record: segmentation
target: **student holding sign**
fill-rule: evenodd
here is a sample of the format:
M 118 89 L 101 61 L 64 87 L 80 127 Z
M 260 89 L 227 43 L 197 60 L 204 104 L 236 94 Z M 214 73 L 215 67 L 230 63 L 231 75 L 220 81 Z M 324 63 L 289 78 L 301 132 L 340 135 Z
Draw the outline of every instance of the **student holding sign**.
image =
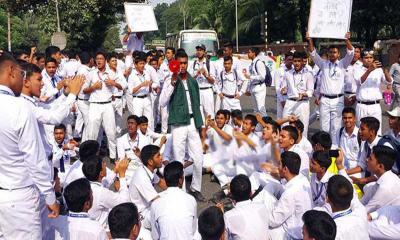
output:
M 329 46 L 328 60 L 322 59 L 316 51 L 313 41 L 308 32 L 306 38 L 308 42 L 308 46 L 311 57 L 315 63 L 321 70 L 321 81 L 320 96 L 318 102 L 320 105 L 320 121 L 322 130 L 330 133 L 331 137 L 335 137 L 337 132 L 341 126 L 341 115 L 344 105 L 344 81 L 345 71 L 352 61 L 354 54 L 354 48 L 349 40 L 350 36 L 350 32 L 346 33 L 345 39 L 347 50 L 347 54 L 343 59 L 339 60 L 340 55 L 338 46 Z

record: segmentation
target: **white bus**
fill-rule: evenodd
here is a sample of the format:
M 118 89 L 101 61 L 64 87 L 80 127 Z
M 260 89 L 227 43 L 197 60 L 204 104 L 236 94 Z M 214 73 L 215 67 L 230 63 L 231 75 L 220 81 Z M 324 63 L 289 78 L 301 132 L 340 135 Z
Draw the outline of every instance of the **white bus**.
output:
M 190 58 L 195 57 L 196 51 L 195 47 L 200 44 L 204 44 L 206 46 L 206 50 L 208 55 L 215 56 L 218 49 L 219 45 L 217 34 L 214 30 L 183 30 L 176 34 L 167 34 L 166 40 L 165 47 L 173 47 L 176 49 L 183 48 L 186 52 Z

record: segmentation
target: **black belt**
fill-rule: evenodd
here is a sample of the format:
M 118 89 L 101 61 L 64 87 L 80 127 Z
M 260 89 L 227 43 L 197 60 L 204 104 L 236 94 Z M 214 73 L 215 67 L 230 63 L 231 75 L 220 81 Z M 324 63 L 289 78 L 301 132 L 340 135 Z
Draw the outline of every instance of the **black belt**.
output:
M 235 95 L 230 95 L 222 93 L 224 97 L 231 98 L 231 99 L 235 98 Z
M 194 115 L 192 114 L 190 114 L 190 118 L 194 118 Z
M 372 105 L 380 103 L 380 100 L 375 100 L 377 101 L 357 101 L 357 103 L 367 105 Z
M 344 94 L 340 94 L 332 95 L 321 94 L 322 97 L 327 97 L 325 98 L 333 99 L 338 98 L 344 96 Z
M 107 104 L 112 102 L 110 101 L 106 101 L 108 102 L 89 102 L 92 104 Z
M 9 189 L 8 189 L 0 187 L 0 190 L 11 190 Z
M 259 82 L 257 83 L 253 84 L 255 85 L 261 85 L 265 83 L 263 82 Z
M 213 87 L 201 87 L 198 89 L 203 90 L 211 89 Z
M 78 100 L 84 101 L 88 101 L 88 99 L 86 99 L 78 98 Z
M 135 96 L 134 95 L 131 97 L 136 98 L 142 98 L 143 99 L 147 97 L 149 95 Z
M 299 102 L 304 101 L 308 101 L 309 99 L 308 98 L 304 99 L 292 98 L 287 99 L 289 100 Z
M 121 99 L 123 97 L 121 96 L 112 96 L 117 99 Z
M 349 91 L 345 91 L 345 94 L 356 94 L 354 93 Z

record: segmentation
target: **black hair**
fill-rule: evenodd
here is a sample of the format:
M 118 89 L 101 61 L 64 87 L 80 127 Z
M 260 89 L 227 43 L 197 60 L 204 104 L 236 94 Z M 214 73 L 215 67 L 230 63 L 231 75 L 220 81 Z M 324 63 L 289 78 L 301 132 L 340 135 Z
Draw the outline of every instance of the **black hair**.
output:
M 134 63 L 137 64 L 140 62 L 145 62 L 146 64 L 146 57 L 144 53 L 140 52 L 134 59 Z
M 186 52 L 182 51 L 177 51 L 176 56 L 175 55 L 176 59 L 181 58 L 188 58 L 188 56 Z
M 349 113 L 350 113 L 354 116 L 356 116 L 356 112 L 354 108 L 352 107 L 345 107 L 342 111 L 342 115 Z
M 139 121 L 138 124 L 148 123 L 149 122 L 147 117 L 146 116 L 143 116 L 139 117 Z
M 55 46 L 49 46 L 45 49 L 45 54 L 47 59 L 48 58 L 52 56 L 52 55 L 58 53 L 56 52 L 61 52 L 59 47 Z
M 287 125 L 282 128 L 282 131 L 287 131 L 290 138 L 292 138 L 296 143 L 299 137 L 298 131 L 297 131 L 296 127 L 288 125 Z
M 225 109 L 222 110 L 226 118 L 229 119 L 231 116 L 231 112 L 229 110 Z
M 369 130 L 373 130 L 377 135 L 380 125 L 379 120 L 374 117 L 368 116 L 370 117 L 365 117 L 360 119 L 361 124 L 367 125 L 366 126 Z
M 10 54 L 6 52 L 2 52 L 4 53 L 0 54 L 0 71 L 3 68 L 6 62 L 11 62 L 13 64 L 17 64 L 17 62 L 14 57 Z
M 149 61 L 151 62 L 156 61 L 158 64 L 159 58 L 158 54 L 157 56 L 153 56 L 151 60 Z
M 81 52 L 79 55 L 79 57 L 81 64 L 88 64 L 90 62 L 91 56 L 88 52 Z
M 329 167 L 332 163 L 332 161 L 329 155 L 329 151 L 327 150 L 323 151 L 317 151 L 313 152 L 313 154 L 312 159 L 320 165 L 320 166 L 325 168 L 326 169 L 330 168 Z
M 223 59 L 224 62 L 230 61 L 233 62 L 233 58 L 230 56 L 224 56 Z
M 293 56 L 293 52 L 288 51 L 290 52 L 285 53 L 285 58 L 291 56 Z
M 77 54 L 77 52 L 75 50 L 71 49 L 70 49 L 66 51 L 66 55 L 67 55 L 69 59 L 75 59 Z
M 26 78 L 28 78 L 34 74 L 32 73 L 37 73 L 41 74 L 41 70 L 37 65 L 30 63 L 26 62 L 20 65 L 22 69 L 26 72 Z
M 293 121 L 289 123 L 292 124 L 296 129 L 302 133 L 304 132 L 304 126 L 303 122 L 299 119 L 295 120 L 297 121 Z
M 13 53 L 14 58 L 17 59 L 21 57 L 23 54 L 24 56 L 24 54 L 29 56 L 31 54 L 27 51 L 22 49 L 16 49 L 18 50 L 14 50 Z
M 245 201 L 250 199 L 251 189 L 251 183 L 249 179 L 246 175 L 242 174 L 240 174 L 235 176 L 232 180 L 230 184 L 230 191 L 232 195 L 232 197 L 236 202 Z
M 319 144 L 325 149 L 323 150 L 327 150 L 331 149 L 332 143 L 332 142 L 330 134 L 324 131 L 317 131 L 311 138 L 311 142 L 313 146 L 317 144 Z
M 49 58 L 46 58 L 45 63 L 46 66 L 48 63 L 55 63 L 57 65 L 58 64 L 57 60 L 51 57 L 47 57 Z
M 260 49 L 257 47 L 251 47 L 249 50 L 254 53 L 255 53 L 256 57 L 260 52 Z
M 108 62 L 113 58 L 114 58 L 118 59 L 118 55 L 114 52 L 112 52 L 108 54 L 107 57 L 107 62 Z
M 159 146 L 149 144 L 143 147 L 140 154 L 140 158 L 144 166 L 147 166 L 149 161 L 150 160 L 160 151 L 160 147 L 157 147 Z
M 257 124 L 257 119 L 255 115 L 251 114 L 247 114 L 244 119 L 246 120 L 250 120 L 251 124 L 251 125 L 255 127 Z
M 215 115 L 215 116 L 219 115 L 223 114 L 221 115 L 224 115 L 225 118 L 227 118 L 225 110 L 221 109 L 217 111 Z
M 84 162 L 82 167 L 82 171 L 85 177 L 90 181 L 97 181 L 103 166 L 103 161 L 101 157 L 96 155 L 92 155 Z
M 135 204 L 130 202 L 125 202 L 127 203 L 122 203 L 116 206 L 109 212 L 108 217 L 108 222 L 110 230 L 110 233 L 113 239 L 122 238 L 129 238 L 132 228 L 139 223 L 139 213 L 137 208 Z
M 139 124 L 140 120 L 140 118 L 138 116 L 134 115 L 130 115 L 129 117 L 128 115 L 127 121 L 132 120 L 132 119 L 135 120 L 136 124 Z
M 303 214 L 302 219 L 304 223 L 304 227 L 305 227 L 307 231 L 309 236 L 317 240 L 335 240 L 337 230 L 336 228 L 336 224 L 332 217 L 327 213 L 323 211 L 312 210 L 308 210 Z
M 272 126 L 272 130 L 274 133 L 278 133 L 281 129 L 280 125 L 275 121 L 271 118 L 264 120 L 263 118 L 263 121 L 267 124 L 268 124 Z
M 243 115 L 242 111 L 238 109 L 235 109 L 231 111 L 231 117 L 233 118 L 237 118 L 241 120 L 243 119 Z
M 183 164 L 177 161 L 173 161 L 166 165 L 164 169 L 164 178 L 167 186 L 170 187 L 177 187 L 179 184 L 179 180 L 183 178 L 184 177 L 184 173 Z
M 153 57 L 153 53 L 150 51 L 149 50 L 146 54 L 146 58 L 149 57 Z
M 35 55 L 35 59 L 38 61 L 41 59 L 45 59 L 45 54 L 41 53 L 36 53 Z
M 295 174 L 293 175 L 298 175 L 300 170 L 301 160 L 300 156 L 296 153 L 291 151 L 286 151 L 282 153 L 281 156 L 282 167 L 287 167 L 290 173 Z
M 329 179 L 327 189 L 327 197 L 328 197 L 331 204 L 332 204 L 340 210 L 344 210 L 350 207 L 351 202 L 353 198 L 353 191 L 354 193 L 353 187 L 349 180 L 344 177 L 345 176 L 339 175 L 334 175 Z
M 88 180 L 84 178 L 80 178 L 68 184 L 64 190 L 63 195 L 66 202 L 66 204 L 69 210 L 75 212 L 82 212 L 84 207 L 84 205 L 89 199 L 90 201 L 91 189 L 90 183 Z
M 337 49 L 339 51 L 340 50 L 338 45 L 330 45 L 328 48 L 328 50 L 333 49 Z
M 224 234 L 225 228 L 224 215 L 221 209 L 215 206 L 211 206 L 203 211 L 199 216 L 198 219 L 198 230 L 201 236 L 202 240 L 219 240 L 222 235 Z
M 165 52 L 168 52 L 166 51 L 171 50 L 173 53 L 174 55 L 176 52 L 176 51 L 174 47 L 166 47 Z
M 54 131 L 57 130 L 61 129 L 62 130 L 65 132 L 66 132 L 66 126 L 65 125 L 61 123 L 62 124 L 56 125 L 54 127 Z
M 233 43 L 230 41 L 226 42 L 225 42 L 223 46 L 224 48 L 228 48 L 233 49 Z
M 372 152 L 377 160 L 378 163 L 383 165 L 384 166 L 384 170 L 387 171 L 391 170 L 396 160 L 397 154 L 397 152 L 390 147 L 383 145 L 377 145 L 372 148 Z
M 100 146 L 98 142 L 94 140 L 87 140 L 80 144 L 79 149 L 80 162 L 85 162 L 90 156 L 95 155 L 98 153 Z
M 302 60 L 303 56 L 302 52 L 297 51 L 293 53 L 293 58 L 301 58 Z

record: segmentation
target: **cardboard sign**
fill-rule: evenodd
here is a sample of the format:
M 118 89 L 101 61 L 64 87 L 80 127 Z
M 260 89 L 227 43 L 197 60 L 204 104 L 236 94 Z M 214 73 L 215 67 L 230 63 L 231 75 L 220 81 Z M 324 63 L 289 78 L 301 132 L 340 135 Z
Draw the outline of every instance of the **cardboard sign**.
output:
M 351 15 L 352 9 L 352 0 L 312 0 L 308 25 L 308 30 L 310 37 L 315 38 L 323 38 L 344 39 L 346 34 L 350 28 Z
M 147 4 L 129 3 L 124 3 L 126 21 L 132 32 L 142 32 L 157 31 L 158 27 L 157 23 L 152 6 Z

